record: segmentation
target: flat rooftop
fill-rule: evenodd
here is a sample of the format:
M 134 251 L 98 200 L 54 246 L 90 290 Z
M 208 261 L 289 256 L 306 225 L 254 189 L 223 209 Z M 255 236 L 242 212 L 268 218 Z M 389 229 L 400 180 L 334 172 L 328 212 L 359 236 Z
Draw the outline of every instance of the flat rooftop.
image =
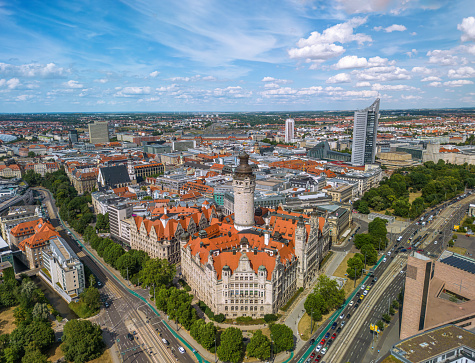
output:
M 406 339 L 393 346 L 392 351 L 396 356 L 401 356 L 414 363 L 424 362 L 437 357 L 444 353 L 463 346 L 469 347 L 473 349 L 475 346 L 475 334 L 469 331 L 454 325 L 447 325 L 414 336 Z

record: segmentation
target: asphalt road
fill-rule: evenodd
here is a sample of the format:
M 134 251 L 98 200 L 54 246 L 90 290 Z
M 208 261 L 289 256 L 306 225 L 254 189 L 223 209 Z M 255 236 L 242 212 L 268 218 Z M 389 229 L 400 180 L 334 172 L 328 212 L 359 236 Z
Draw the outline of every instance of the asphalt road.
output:
M 103 329 L 105 339 L 110 344 L 115 342 L 122 357 L 122 362 L 194 362 L 187 349 L 184 355 L 178 352 L 178 347 L 182 345 L 172 334 L 150 307 L 119 284 L 109 271 L 94 261 L 63 228 L 59 233 L 81 260 L 104 286 L 100 288 L 101 296 L 111 305 L 103 310 L 96 319 Z M 42 191 L 46 201 L 50 203 L 48 210 L 50 216 L 56 216 L 50 220 L 54 227 L 61 226 L 56 207 L 48 192 Z M 133 340 L 128 339 L 128 333 L 136 332 Z M 167 340 L 168 344 L 163 343 L 162 338 Z
M 352 306 L 345 304 L 340 317 L 336 319 L 337 326 L 332 330 L 330 326 L 324 325 L 314 334 L 314 338 L 321 336 L 321 332 L 330 333 L 330 339 L 326 339 L 322 346 L 329 350 L 324 356 L 321 349 L 310 358 L 305 354 L 311 343 L 306 344 L 303 349 L 295 355 L 294 362 L 317 362 L 318 355 L 321 355 L 319 362 L 349 362 L 354 363 L 361 362 L 372 345 L 373 337 L 368 325 L 381 320 L 381 316 L 389 310 L 389 305 L 403 289 L 405 281 L 405 268 L 407 255 L 414 250 L 418 250 L 423 254 L 433 257 L 437 257 L 444 251 L 451 236 L 453 226 L 458 224 L 465 214 L 468 208 L 469 200 L 474 198 L 470 195 L 460 200 L 455 199 L 444 203 L 429 210 L 422 217 L 426 223 L 425 227 L 421 225 L 421 217 L 414 221 L 400 234 L 389 235 L 392 243 L 387 250 L 392 252 L 390 256 L 386 255 L 387 261 L 380 264 L 374 271 L 374 275 L 380 282 L 371 283 L 373 278 L 367 279 L 370 289 L 367 296 L 360 299 L 361 294 L 364 290 L 362 289 L 354 296 Z M 399 266 L 393 265 L 393 276 L 374 304 L 365 305 L 366 300 L 376 286 L 381 283 L 381 277 L 394 258 L 399 255 L 397 262 Z M 369 313 L 364 322 L 352 323 L 357 320 L 359 307 L 363 305 L 366 310 L 370 309 Z M 345 334 L 345 340 L 338 339 L 343 329 L 348 330 L 358 329 L 350 341 L 349 334 Z M 335 348 L 343 345 L 349 347 L 342 356 L 335 356 Z M 337 333 L 333 344 L 329 345 L 333 333 Z M 414 243 L 419 236 L 421 241 L 416 248 Z M 430 215 L 434 216 L 432 221 L 427 224 Z M 321 342 L 317 341 L 312 347 L 315 347 Z M 397 239 L 400 235 L 402 237 L 398 243 Z M 360 302 L 357 307 L 356 301 Z M 407 251 L 401 252 L 404 248 Z M 344 321 L 344 326 L 340 324 Z

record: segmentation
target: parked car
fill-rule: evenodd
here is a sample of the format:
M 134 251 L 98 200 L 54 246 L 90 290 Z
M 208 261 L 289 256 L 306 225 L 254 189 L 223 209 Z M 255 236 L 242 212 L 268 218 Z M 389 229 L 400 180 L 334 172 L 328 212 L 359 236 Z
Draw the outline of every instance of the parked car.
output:
M 185 350 L 181 345 L 180 347 L 179 345 L 178 350 L 181 354 L 185 354 Z

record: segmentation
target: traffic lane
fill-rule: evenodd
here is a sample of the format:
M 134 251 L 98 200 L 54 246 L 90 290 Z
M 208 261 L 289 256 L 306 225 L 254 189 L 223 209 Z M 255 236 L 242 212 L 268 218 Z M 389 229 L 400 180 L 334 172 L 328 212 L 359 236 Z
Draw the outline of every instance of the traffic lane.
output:
M 353 346 L 356 347 L 347 353 L 342 361 L 359 362 L 364 356 L 371 345 L 373 338 L 371 331 L 369 329 L 369 324 L 374 324 L 381 319 L 381 316 L 388 311 L 389 307 L 388 300 L 391 302 L 396 299 L 403 285 L 403 279 L 401 276 L 397 276 L 393 282 L 389 284 L 385 291 L 375 304 L 375 307 L 366 322 L 360 328 L 353 342 Z

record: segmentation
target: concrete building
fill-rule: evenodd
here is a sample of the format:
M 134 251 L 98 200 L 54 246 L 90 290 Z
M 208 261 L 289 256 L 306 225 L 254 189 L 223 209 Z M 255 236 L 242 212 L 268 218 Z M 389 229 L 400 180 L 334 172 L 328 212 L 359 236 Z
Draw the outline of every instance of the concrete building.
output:
M 475 363 L 475 334 L 458 326 L 451 324 L 436 328 L 427 331 L 405 339 L 394 345 L 390 351 L 391 355 L 405 363 L 433 363 L 437 362 L 458 363 Z
M 41 215 L 39 206 L 16 206 L 14 207 L 10 207 L 7 215 L 0 217 L 0 227 L 3 239 L 10 245 L 10 230 L 17 225 L 21 223 L 38 219 Z
M 78 143 L 78 134 L 77 130 L 71 130 L 68 132 L 68 136 L 69 140 L 72 144 L 77 143 Z
M 379 98 L 370 106 L 363 110 L 355 111 L 354 116 L 353 141 L 352 146 L 351 164 L 358 166 L 368 164 L 374 164 L 376 152 L 377 130 L 378 125 L 380 100 Z
M 68 302 L 79 299 L 79 295 L 85 290 L 85 279 L 84 266 L 78 257 L 61 237 L 57 236 L 49 239 L 49 244 L 42 252 L 43 268 L 40 273 L 41 277 Z
M 126 231 L 122 231 L 122 227 L 126 227 L 120 222 L 126 219 L 131 218 L 133 210 L 133 206 L 126 203 L 119 203 L 117 204 L 112 204 L 108 206 L 109 219 L 110 231 L 110 235 L 113 239 L 118 240 L 129 245 L 130 241 L 122 237 Z
M 436 262 L 418 252 L 408 257 L 403 310 L 400 334 L 401 340 L 422 332 L 448 324 L 454 324 L 461 327 L 473 327 L 475 323 L 475 260 L 446 250 Z
M 89 134 L 90 143 L 93 144 L 109 143 L 109 133 L 108 122 L 106 121 L 94 121 L 94 123 L 92 123 L 88 124 Z
M 286 119 L 285 124 L 285 141 L 286 143 L 290 143 L 293 142 L 294 137 L 295 123 L 294 119 L 288 118 L 290 119 Z

